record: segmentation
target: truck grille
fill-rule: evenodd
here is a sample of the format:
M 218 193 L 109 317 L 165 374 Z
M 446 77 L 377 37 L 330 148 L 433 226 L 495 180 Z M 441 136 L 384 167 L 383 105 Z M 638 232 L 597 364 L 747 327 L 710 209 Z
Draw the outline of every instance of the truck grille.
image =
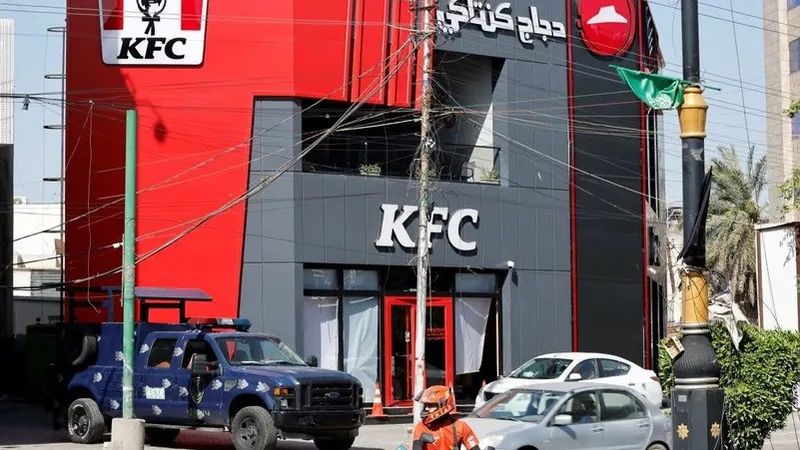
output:
M 303 386 L 303 406 L 312 409 L 350 409 L 358 407 L 357 391 L 357 387 L 349 383 L 316 383 Z

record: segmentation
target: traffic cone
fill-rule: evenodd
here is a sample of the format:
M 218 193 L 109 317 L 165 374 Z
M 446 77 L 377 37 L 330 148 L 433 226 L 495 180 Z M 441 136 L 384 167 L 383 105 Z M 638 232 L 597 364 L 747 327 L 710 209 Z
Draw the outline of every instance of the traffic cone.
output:
M 384 413 L 382 403 L 381 394 L 380 383 L 376 383 L 375 388 L 373 404 L 372 409 L 370 416 L 374 418 L 387 418 L 388 416 Z

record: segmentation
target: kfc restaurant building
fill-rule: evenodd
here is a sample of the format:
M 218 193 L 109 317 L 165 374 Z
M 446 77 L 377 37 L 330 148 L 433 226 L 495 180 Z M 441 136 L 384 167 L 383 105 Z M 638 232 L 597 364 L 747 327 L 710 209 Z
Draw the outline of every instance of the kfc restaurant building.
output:
M 321 366 L 348 371 L 363 381 L 368 403 L 376 381 L 383 385 L 384 405 L 401 405 L 412 397 L 416 274 L 417 194 L 414 169 L 419 141 L 420 49 L 411 33 L 417 12 L 402 0 L 283 1 L 241 0 L 68 0 L 67 32 L 66 227 L 66 278 L 82 303 L 73 319 L 100 322 L 107 313 L 92 293 L 95 288 L 119 284 L 124 173 L 125 109 L 138 111 L 137 286 L 202 288 L 214 301 L 188 306 L 188 316 L 247 317 L 255 329 L 279 336 L 305 355 L 319 355 Z M 573 350 L 610 352 L 651 367 L 661 329 L 662 301 L 657 239 L 663 189 L 658 115 L 648 114 L 613 74 L 608 64 L 656 71 L 659 65 L 658 41 L 646 2 L 629 0 L 516 0 L 504 3 L 440 0 L 438 8 L 435 59 L 435 180 L 432 193 L 430 299 L 426 323 L 427 382 L 454 384 L 460 398 L 471 401 L 483 380 L 491 380 L 538 353 Z

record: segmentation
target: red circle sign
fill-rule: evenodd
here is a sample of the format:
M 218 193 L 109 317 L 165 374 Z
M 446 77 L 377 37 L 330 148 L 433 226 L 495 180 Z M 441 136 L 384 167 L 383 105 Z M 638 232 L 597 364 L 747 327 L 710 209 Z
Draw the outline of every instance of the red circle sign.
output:
M 581 0 L 579 6 L 579 14 L 583 40 L 590 51 L 601 56 L 618 56 L 629 48 L 635 34 L 635 15 L 633 6 L 630 0 Z

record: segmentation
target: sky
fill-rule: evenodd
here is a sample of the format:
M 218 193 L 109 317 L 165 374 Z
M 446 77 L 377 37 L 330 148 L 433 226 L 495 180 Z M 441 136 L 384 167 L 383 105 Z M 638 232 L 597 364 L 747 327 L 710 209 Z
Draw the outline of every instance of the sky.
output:
M 763 155 L 766 149 L 765 87 L 763 48 L 762 0 L 700 0 L 699 13 L 701 78 L 708 87 L 722 90 L 705 89 L 704 96 L 709 105 L 706 132 L 706 167 L 710 166 L 711 159 L 719 154 L 716 148 L 720 145 L 734 145 L 743 159 L 749 144 L 755 146 L 755 156 Z M 680 2 L 675 0 L 651 0 L 650 3 L 659 33 L 662 52 L 667 63 L 664 74 L 682 77 L 682 50 Z M 666 132 L 664 136 L 666 193 L 668 205 L 681 205 L 681 149 L 677 111 L 666 111 L 664 115 Z M 742 92 L 746 106 L 747 116 L 743 111 Z M 731 8 L 737 12 L 731 22 Z M 734 45 L 734 25 L 738 44 Z M 744 89 L 739 89 L 740 78 L 744 83 Z M 737 65 L 737 46 L 740 64 Z
M 717 145 L 734 145 L 744 153 L 749 143 L 755 145 L 757 154 L 763 154 L 766 144 L 763 45 L 762 0 L 700 0 L 701 73 L 706 85 L 722 91 L 706 90 L 706 98 L 710 105 L 708 115 L 706 151 L 707 166 L 716 153 Z M 60 109 L 32 101 L 28 110 L 23 112 L 21 102 L 17 102 L 15 109 L 15 195 L 24 196 L 31 202 L 60 202 L 59 183 L 41 181 L 43 177 L 59 177 L 61 168 L 61 132 L 42 128 L 47 124 L 61 123 Z M 63 8 L 57 8 L 57 0 L 26 0 L 25 5 L 38 5 L 35 15 L 31 6 L 21 12 L 0 6 L 0 15 L 15 20 L 15 92 L 20 93 L 52 92 L 60 89 L 60 80 L 45 80 L 44 74 L 61 72 L 62 47 L 60 33 L 47 33 L 47 28 L 64 24 Z M 680 2 L 676 0 L 649 0 L 660 36 L 662 50 L 667 63 L 664 73 L 681 76 Z M 676 112 L 668 110 L 665 114 L 665 174 L 668 205 L 679 204 L 681 196 L 680 144 Z M 749 110 L 746 117 L 742 110 L 742 91 Z M 739 88 L 739 69 L 745 85 L 745 90 Z M 731 4 L 736 12 L 733 19 L 737 24 L 731 24 Z M 738 46 L 732 44 L 735 25 Z M 737 46 L 741 63 L 737 64 Z
M 60 203 L 60 183 L 41 181 L 45 177 L 61 177 L 61 131 L 43 129 L 44 125 L 58 125 L 62 122 L 60 107 L 32 101 L 27 111 L 23 110 L 21 101 L 16 101 L 15 106 L 14 190 L 16 196 L 26 196 L 29 202 Z M 45 80 L 45 74 L 60 74 L 62 70 L 62 34 L 47 32 L 47 28 L 64 26 L 64 8 L 52 8 L 60 3 L 55 0 L 26 0 L 24 5 L 38 5 L 37 12 L 11 12 L 0 3 L 0 16 L 15 20 L 15 93 L 61 92 L 61 80 Z M 31 7 L 26 7 L 25 11 L 33 11 Z

